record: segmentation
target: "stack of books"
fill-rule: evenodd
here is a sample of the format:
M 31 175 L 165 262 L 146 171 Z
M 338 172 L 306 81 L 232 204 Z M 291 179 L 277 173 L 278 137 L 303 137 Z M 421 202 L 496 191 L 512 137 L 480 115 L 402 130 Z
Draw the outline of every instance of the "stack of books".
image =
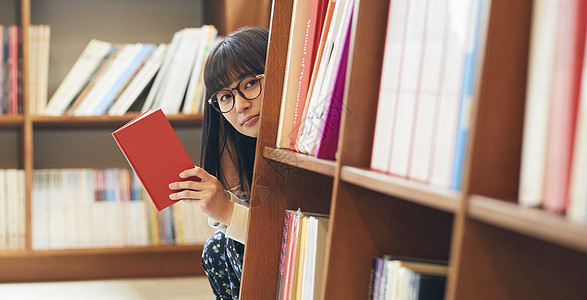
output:
M 468 133 L 471 103 L 479 72 L 479 59 L 482 55 L 482 42 L 488 8 L 484 2 L 479 0 L 469 0 L 457 3 L 452 1 L 401 0 L 390 3 L 373 146 L 371 168 L 377 171 L 440 187 L 460 190 Z
M 152 205 L 151 200 L 135 174 L 127 169 L 42 169 L 33 172 L 32 217 L 32 241 L 34 249 L 58 249 L 163 245 L 203 244 L 212 233 L 214 229 L 208 225 L 207 217 L 195 202 L 179 201 L 172 207 L 159 211 Z
M 26 243 L 25 192 L 25 182 L 24 170 L 20 169 L 0 169 L 0 250 L 21 250 L 25 249 Z
M 203 64 L 211 47 L 218 39 L 216 29 L 209 24 L 198 28 L 185 28 L 175 33 L 170 44 L 117 44 L 96 40 L 91 40 L 63 81 L 52 96 L 44 112 L 47 115 L 57 116 L 61 115 L 92 116 L 105 114 L 112 115 L 122 115 L 131 110 L 146 110 L 150 108 L 162 108 L 166 114 L 191 113 L 199 113 L 203 107 L 204 89 L 202 79 Z
M 325 271 L 326 247 L 326 237 L 328 233 L 329 221 L 329 215 L 288 210 L 285 212 L 279 269 L 278 295 L 276 299 L 319 299 L 323 291 L 322 279 Z
M 326 159 L 333 160 L 337 149 L 340 121 L 343 108 L 343 96 L 346 79 L 351 23 L 355 0 L 330 1 L 326 0 L 298 0 L 294 2 L 287 62 L 276 148 L 284 148 Z

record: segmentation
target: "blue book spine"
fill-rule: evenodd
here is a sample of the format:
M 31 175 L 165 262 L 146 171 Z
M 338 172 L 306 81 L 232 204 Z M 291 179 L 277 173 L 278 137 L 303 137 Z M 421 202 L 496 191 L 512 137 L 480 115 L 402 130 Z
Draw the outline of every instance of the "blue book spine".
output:
M 450 188 L 457 191 L 461 189 L 463 168 L 465 160 L 471 113 L 471 102 L 473 97 L 478 49 L 480 33 L 481 18 L 483 7 L 482 2 L 485 0 L 478 0 L 476 4 L 475 19 L 475 25 L 473 39 L 469 50 L 466 55 L 464 69 L 463 82 L 461 94 L 461 101 L 459 111 L 457 132 L 452 175 Z

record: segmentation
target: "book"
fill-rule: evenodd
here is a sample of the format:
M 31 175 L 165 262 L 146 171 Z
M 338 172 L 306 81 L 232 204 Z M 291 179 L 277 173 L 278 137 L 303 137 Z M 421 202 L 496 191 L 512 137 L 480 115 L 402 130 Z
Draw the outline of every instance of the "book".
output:
M 313 88 L 311 94 L 308 94 L 307 102 L 304 109 L 303 124 L 298 133 L 297 150 L 303 153 L 309 154 L 313 153 L 315 142 L 316 133 L 320 125 L 317 119 L 321 112 L 320 106 L 324 105 L 324 98 L 328 93 L 327 89 L 330 82 L 327 77 L 333 72 L 334 62 L 338 56 L 336 52 L 340 52 L 340 43 L 338 38 L 342 21 L 346 7 L 347 0 L 341 0 L 335 5 L 329 27 L 324 43 L 324 48 L 318 69 L 314 68 L 314 72 L 317 72 Z
M 296 99 L 304 49 L 304 40 L 305 40 L 309 8 L 311 4 L 311 0 L 294 0 L 293 5 L 287 55 L 282 97 L 281 102 L 279 122 L 276 145 L 277 148 L 289 148 L 291 141 L 291 135 L 294 130 L 293 125 L 294 112 L 296 104 Z
M 581 95 L 578 109 L 575 136 L 572 165 L 569 190 L 569 206 L 567 210 L 567 216 L 570 220 L 581 223 L 587 223 L 587 76 L 584 75 L 587 70 L 587 60 L 583 59 L 583 73 L 581 87 Z M 587 56 L 587 47 L 585 52 Z
M 314 299 L 320 299 L 324 289 L 323 283 L 322 279 L 325 273 L 327 236 L 329 229 L 329 216 L 321 214 L 311 214 L 308 218 L 308 222 L 305 265 L 303 271 L 303 281 L 302 286 L 301 299 L 305 299 L 309 300 Z
M 320 128 L 317 134 L 317 139 L 313 154 L 318 158 L 323 159 L 334 160 L 338 144 L 339 130 L 340 129 L 341 115 L 343 111 L 343 102 L 346 79 L 351 30 L 351 20 L 349 17 L 346 27 L 346 32 L 343 36 L 344 40 L 342 52 L 338 65 L 334 70 L 336 73 L 332 90 L 325 105 L 325 109 L 321 117 L 320 123 Z
M 354 0 L 348 0 L 340 3 L 336 6 L 325 47 L 332 47 L 332 53 L 324 53 L 329 59 L 320 61 L 325 64 L 319 68 L 319 72 L 324 72 L 317 75 L 316 85 L 312 93 L 304 126 L 304 130 L 298 142 L 298 147 L 302 152 L 313 155 L 320 135 L 320 130 L 324 129 L 323 125 L 332 100 L 338 76 L 338 71 L 343 59 L 344 46 L 351 21 L 354 4 Z
M 399 77 L 402 65 L 402 56 L 406 14 L 407 6 L 407 1 L 392 1 L 389 6 L 388 20 L 384 50 L 378 102 L 372 154 L 370 167 L 375 170 L 382 172 L 388 172 L 393 134 Z
M 285 211 L 284 222 L 282 230 L 282 235 L 280 253 L 278 284 L 277 295 L 276 299 L 281 299 L 284 291 L 281 287 L 283 286 L 284 278 L 285 274 L 286 258 L 288 248 L 288 244 L 290 235 L 290 229 L 293 225 L 293 217 L 294 212 L 289 210 Z
M 436 114 L 433 147 L 431 162 L 430 179 L 429 183 L 436 186 L 450 188 L 453 173 L 460 107 L 465 65 L 465 57 L 468 45 L 467 41 L 472 29 L 469 20 L 473 17 L 471 0 L 461 4 L 451 0 L 447 11 L 449 18 L 447 28 L 450 33 L 447 40 L 445 55 L 443 59 L 447 66 L 442 73 L 443 79 L 440 89 L 440 97 Z
M 393 129 L 389 162 L 389 172 L 397 176 L 406 177 L 408 172 L 411 154 L 411 146 L 413 135 L 415 115 L 415 109 L 418 101 L 419 92 L 418 87 L 422 70 L 421 66 L 423 49 L 425 40 L 424 36 L 427 13 L 427 0 L 413 0 L 408 3 L 403 40 L 402 59 L 402 65 L 399 77 Z
M 113 137 L 140 180 L 156 208 L 160 211 L 177 202 L 169 199 L 169 194 L 173 193 L 168 186 L 172 182 L 180 181 L 179 173 L 194 166 L 182 144 L 162 111 L 158 110 L 148 110 L 112 133 Z M 198 177 L 188 179 L 199 181 Z
M 165 56 L 167 48 L 167 44 L 159 44 L 152 55 L 149 58 L 144 65 L 122 93 L 110 108 L 108 112 L 109 115 L 122 115 L 126 113 L 139 96 L 147 87 L 157 73 Z
M 292 126 L 290 132 L 290 149 L 295 149 L 295 144 L 301 123 L 305 104 L 316 58 L 321 44 L 320 39 L 323 29 L 328 8 L 333 2 L 326 0 L 314 0 L 310 2 L 308 9 L 307 21 L 305 23 L 305 33 L 301 63 L 293 114 Z
M 300 152 L 298 145 L 298 141 L 304 130 L 304 126 L 308 111 L 309 105 L 311 98 L 319 72 L 319 70 L 323 56 L 326 42 L 335 7 L 337 2 L 333 0 L 330 0 L 324 18 L 323 26 L 318 44 L 318 48 L 315 59 L 313 64 L 311 77 L 304 101 L 303 108 L 300 118 L 300 122 L 295 134 L 292 134 L 290 149 L 294 151 Z
M 554 68 L 553 70 L 551 99 L 549 107 L 549 120 L 546 156 L 546 165 L 544 197 L 544 208 L 549 211 L 562 214 L 566 211 L 568 204 L 568 192 L 571 167 L 573 146 L 577 116 L 577 109 L 579 101 L 587 20 L 587 2 L 579 0 L 559 1 Z
M 424 183 L 428 183 L 430 179 L 434 134 L 434 126 L 437 114 L 440 97 L 440 88 L 442 84 L 442 74 L 446 65 L 444 60 L 449 32 L 447 29 L 448 17 L 447 13 L 449 1 L 445 0 L 441 1 L 428 1 L 427 18 L 425 26 L 421 71 L 421 77 L 418 88 L 418 101 L 415 113 L 412 145 L 410 150 L 411 156 L 407 177 L 412 180 Z
M 109 43 L 93 39 L 88 44 L 82 53 L 52 96 L 51 97 L 44 112 L 47 115 L 60 115 L 64 113 L 66 109 L 84 87 L 87 82 L 89 77 L 99 65 L 102 61 L 104 57 L 111 49 L 113 45 Z

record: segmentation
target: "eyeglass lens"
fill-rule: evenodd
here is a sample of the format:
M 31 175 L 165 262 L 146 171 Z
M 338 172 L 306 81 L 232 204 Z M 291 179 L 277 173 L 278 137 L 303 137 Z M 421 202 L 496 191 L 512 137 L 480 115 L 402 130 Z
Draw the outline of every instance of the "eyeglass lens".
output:
M 256 98 L 260 95 L 261 89 L 260 79 L 255 76 L 249 76 L 240 81 L 236 89 L 242 97 L 248 100 L 252 100 Z M 234 95 L 232 90 L 220 90 L 215 94 L 214 99 L 215 104 L 217 109 L 224 113 L 229 111 L 233 108 L 234 104 Z

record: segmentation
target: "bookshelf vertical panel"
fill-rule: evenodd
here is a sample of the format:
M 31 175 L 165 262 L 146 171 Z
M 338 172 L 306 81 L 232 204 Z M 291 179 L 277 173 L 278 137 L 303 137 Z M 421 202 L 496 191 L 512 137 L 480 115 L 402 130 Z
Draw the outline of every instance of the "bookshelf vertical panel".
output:
M 369 285 L 369 275 L 373 260 L 376 256 L 393 255 L 440 259 L 448 259 L 450 248 L 453 218 L 452 214 L 436 210 L 399 199 L 393 198 L 346 183 L 340 181 L 335 200 L 330 232 L 330 241 L 326 281 L 326 299 L 362 299 L 367 297 Z
M 371 156 L 379 91 L 386 32 L 389 2 L 388 0 L 356 0 L 350 48 L 349 70 L 347 74 L 347 84 L 341 122 L 339 149 L 340 161 L 341 165 L 347 165 L 357 167 L 370 167 Z
M 484 64 L 481 80 L 473 145 L 469 187 L 470 193 L 496 198 L 513 200 L 517 198 L 520 167 L 520 159 L 525 99 L 532 0 L 511 1 L 503 0 L 492 0 L 490 18 L 488 28 Z
M 475 220 L 467 220 L 465 228 L 463 247 L 459 276 L 455 295 L 455 299 L 583 299 L 587 292 L 584 271 L 587 267 L 587 254 L 576 251 L 536 239 L 517 233 L 505 230 Z
M 263 158 L 263 150 L 265 146 L 274 147 L 276 140 L 285 69 L 293 2 L 292 0 L 273 0 L 273 13 L 270 27 L 269 46 L 266 62 L 264 94 L 264 100 L 260 122 L 261 126 L 257 143 L 252 192 L 250 202 L 249 225 L 246 244 L 240 295 L 242 299 L 275 299 L 278 279 L 278 269 L 284 209 L 287 209 L 287 202 L 280 190 L 280 184 L 278 179 L 271 175 L 271 166 L 268 160 Z

